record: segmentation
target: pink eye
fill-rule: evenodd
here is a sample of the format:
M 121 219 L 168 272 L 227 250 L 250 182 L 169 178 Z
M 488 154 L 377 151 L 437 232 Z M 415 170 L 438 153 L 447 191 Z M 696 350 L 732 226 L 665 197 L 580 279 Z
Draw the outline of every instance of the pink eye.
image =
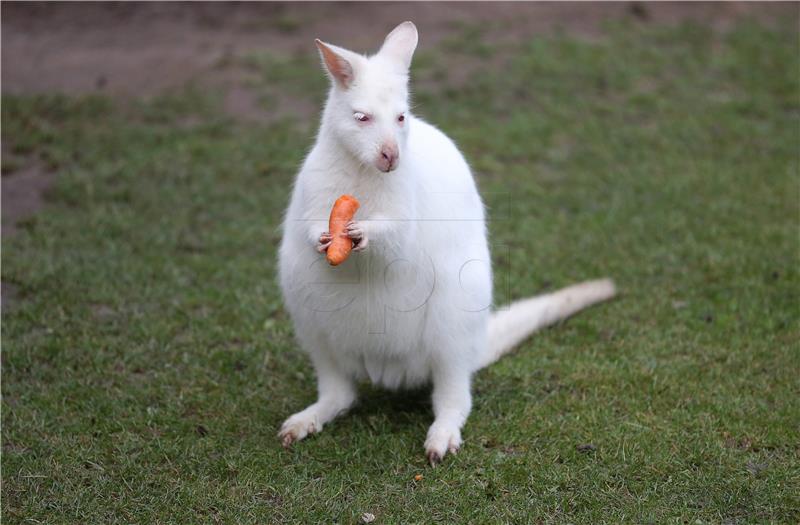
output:
M 354 112 L 354 117 L 357 121 L 362 122 L 367 122 L 371 119 L 370 118 L 369 116 L 361 112 Z
M 405 119 L 405 116 L 402 114 L 398 116 L 397 120 L 402 123 Z

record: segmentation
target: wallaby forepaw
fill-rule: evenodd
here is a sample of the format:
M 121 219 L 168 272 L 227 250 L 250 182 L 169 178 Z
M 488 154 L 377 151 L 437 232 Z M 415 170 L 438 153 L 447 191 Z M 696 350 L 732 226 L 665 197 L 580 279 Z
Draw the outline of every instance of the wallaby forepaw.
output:
M 346 226 L 345 232 L 349 238 L 353 241 L 353 250 L 357 252 L 363 251 L 367 247 L 369 240 L 362 226 L 356 221 L 350 221 Z
M 331 244 L 333 239 L 332 235 L 328 232 L 323 232 L 319 238 L 316 246 L 316 250 L 320 253 L 325 253 Z

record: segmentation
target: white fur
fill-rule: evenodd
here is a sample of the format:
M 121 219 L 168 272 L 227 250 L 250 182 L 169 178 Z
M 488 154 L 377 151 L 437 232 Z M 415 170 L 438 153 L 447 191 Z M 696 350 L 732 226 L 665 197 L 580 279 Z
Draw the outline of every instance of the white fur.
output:
M 471 409 L 470 380 L 474 371 L 492 362 L 538 328 L 557 321 L 594 302 L 610 298 L 614 292 L 611 281 L 597 281 L 538 298 L 524 300 L 492 316 L 492 274 L 483 206 L 469 167 L 452 141 L 436 128 L 408 113 L 408 69 L 417 40 L 415 25 L 406 21 L 391 32 L 377 56 L 365 57 L 318 41 L 332 83 L 317 139 L 298 175 L 286 216 L 280 254 L 280 285 L 301 346 L 310 356 L 318 377 L 318 401 L 285 421 L 279 434 L 285 446 L 317 431 L 355 402 L 357 381 L 368 381 L 393 390 L 433 383 L 434 420 L 424 445 L 432 464 L 461 446 L 461 429 Z M 361 203 L 351 235 L 362 249 L 338 267 L 330 267 L 318 250 L 324 251 L 330 208 L 341 194 L 353 194 Z M 380 161 L 381 150 L 388 144 L 395 144 L 400 162 L 389 172 Z M 370 114 L 370 121 L 364 124 L 353 117 L 356 111 Z

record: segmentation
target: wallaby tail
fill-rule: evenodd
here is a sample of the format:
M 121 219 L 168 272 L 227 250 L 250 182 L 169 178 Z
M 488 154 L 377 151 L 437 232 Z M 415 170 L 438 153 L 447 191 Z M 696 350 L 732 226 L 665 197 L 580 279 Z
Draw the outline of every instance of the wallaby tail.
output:
M 481 359 L 478 369 L 483 368 L 495 362 L 536 331 L 571 316 L 581 310 L 594 304 L 614 298 L 616 292 L 615 285 L 611 279 L 600 279 L 570 286 L 554 292 L 518 301 L 501 310 L 491 313 L 488 330 L 488 353 Z

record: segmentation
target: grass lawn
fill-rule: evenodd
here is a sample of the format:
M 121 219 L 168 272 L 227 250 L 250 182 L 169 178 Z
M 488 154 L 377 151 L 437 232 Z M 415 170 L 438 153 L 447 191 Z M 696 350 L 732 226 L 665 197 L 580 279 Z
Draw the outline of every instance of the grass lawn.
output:
M 467 45 L 475 30 L 420 51 L 415 65 L 417 113 L 441 127 L 458 142 L 475 169 L 491 218 L 498 304 L 591 277 L 614 276 L 623 296 L 538 335 L 474 380 L 475 408 L 464 430 L 465 448 L 434 470 L 425 465 L 422 443 L 432 416 L 427 392 L 389 393 L 365 387 L 361 403 L 348 415 L 287 453 L 275 437 L 281 420 L 314 400 L 312 368 L 296 348 L 275 280 L 279 226 L 295 172 L 313 138 L 313 125 L 291 117 L 263 125 L 238 123 L 222 112 L 219 94 L 196 89 L 127 104 L 100 97 L 2 97 L 3 146 L 18 156 L 37 156 L 59 175 L 45 210 L 21 225 L 18 235 L 2 240 L 2 280 L 15 286 L 18 298 L 2 315 L 2 507 L 4 523 L 193 523 L 356 522 L 367 511 L 380 523 L 739 523 L 800 523 L 800 234 L 800 102 L 798 32 L 743 23 L 722 35 L 692 24 L 668 28 L 614 27 L 593 43 L 562 36 L 538 37 L 523 45 Z M 310 42 L 307 57 L 286 59 L 265 54 L 247 62 L 264 70 L 262 89 L 292 91 L 297 97 L 321 103 L 326 83 Z M 449 59 L 487 65 L 460 79 Z

